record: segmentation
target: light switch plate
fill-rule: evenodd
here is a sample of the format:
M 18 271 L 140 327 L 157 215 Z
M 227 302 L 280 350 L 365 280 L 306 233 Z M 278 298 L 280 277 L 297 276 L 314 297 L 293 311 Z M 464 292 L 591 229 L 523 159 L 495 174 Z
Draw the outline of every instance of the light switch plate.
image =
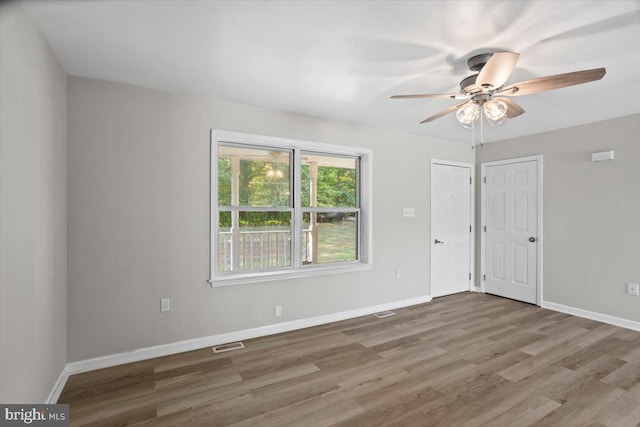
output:
M 403 216 L 406 217 L 415 217 L 415 208 L 404 208 L 403 211 Z
M 592 161 L 594 162 L 598 161 L 613 160 L 614 158 L 614 152 L 615 151 L 611 150 L 609 151 L 592 153 Z

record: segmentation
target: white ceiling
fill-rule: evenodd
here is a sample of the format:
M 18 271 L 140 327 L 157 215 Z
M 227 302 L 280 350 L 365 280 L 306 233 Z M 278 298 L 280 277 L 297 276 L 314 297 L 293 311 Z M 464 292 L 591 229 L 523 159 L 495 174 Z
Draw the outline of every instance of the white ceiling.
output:
M 520 52 L 520 60 L 508 83 L 542 76 L 600 67 L 608 69 L 603 81 L 516 98 L 526 114 L 485 131 L 485 142 L 507 139 L 631 114 L 640 113 L 640 1 L 237 1 L 54 1 L 28 2 L 28 7 L 65 70 L 71 75 L 115 81 L 158 90 L 214 98 L 415 133 L 455 141 L 471 141 L 471 131 L 460 126 L 452 114 L 429 124 L 417 124 L 424 118 L 459 101 L 443 99 L 389 100 L 391 94 L 458 92 L 458 81 L 470 74 L 465 60 L 476 52 L 503 50 Z

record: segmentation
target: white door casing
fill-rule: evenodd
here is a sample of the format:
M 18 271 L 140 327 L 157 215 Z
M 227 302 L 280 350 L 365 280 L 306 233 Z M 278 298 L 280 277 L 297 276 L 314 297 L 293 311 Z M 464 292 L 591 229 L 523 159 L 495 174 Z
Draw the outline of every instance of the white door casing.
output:
M 542 216 L 541 212 L 542 194 L 542 156 L 530 157 L 482 164 L 482 238 L 483 291 L 490 293 L 534 304 L 540 304 L 541 280 L 541 272 Z
M 471 290 L 473 266 L 473 235 L 471 227 L 473 223 L 473 194 L 471 180 L 473 173 L 473 165 L 455 162 L 432 160 L 431 165 L 431 265 L 431 296 L 436 297 Z

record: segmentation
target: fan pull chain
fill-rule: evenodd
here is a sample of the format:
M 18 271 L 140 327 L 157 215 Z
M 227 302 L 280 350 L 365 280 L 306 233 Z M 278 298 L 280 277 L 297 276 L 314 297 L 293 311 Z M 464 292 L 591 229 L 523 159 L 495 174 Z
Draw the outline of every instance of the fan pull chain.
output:
M 482 147 L 483 145 L 483 108 L 480 108 L 480 141 Z
M 471 148 L 474 149 L 475 149 L 475 121 L 474 119 L 471 123 L 472 131 Z

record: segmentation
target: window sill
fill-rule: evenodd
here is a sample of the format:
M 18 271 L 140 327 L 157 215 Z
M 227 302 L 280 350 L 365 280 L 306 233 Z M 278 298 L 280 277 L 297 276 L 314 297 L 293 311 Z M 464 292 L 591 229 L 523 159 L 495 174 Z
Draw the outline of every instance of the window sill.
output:
M 249 273 L 236 275 L 228 277 L 220 277 L 208 280 L 213 288 L 235 285 L 293 279 L 328 275 L 333 274 L 345 273 L 372 270 L 372 264 L 360 263 L 348 263 L 348 264 L 325 266 L 327 265 L 315 266 L 292 270 L 283 270 L 271 272 Z

